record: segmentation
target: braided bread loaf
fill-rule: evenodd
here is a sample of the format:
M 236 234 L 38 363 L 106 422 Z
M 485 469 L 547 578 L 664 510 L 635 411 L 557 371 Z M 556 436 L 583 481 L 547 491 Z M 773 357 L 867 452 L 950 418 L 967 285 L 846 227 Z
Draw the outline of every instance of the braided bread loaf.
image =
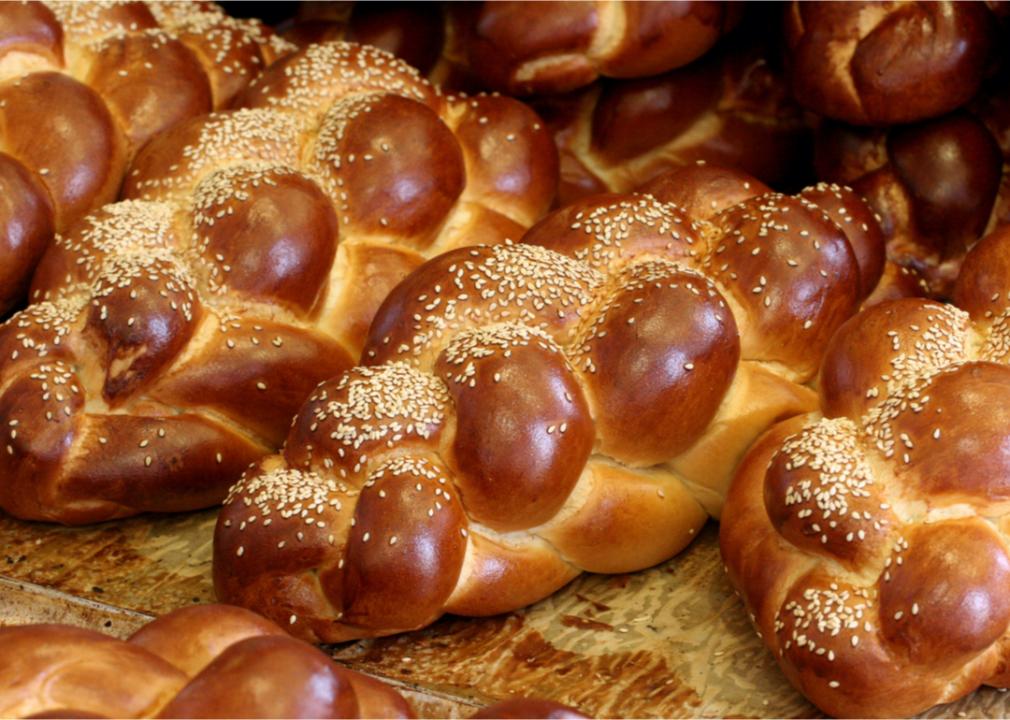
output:
M 448 102 L 404 64 L 379 51 L 361 46 L 336 44 L 312 47 L 268 70 L 253 94 L 274 107 L 221 112 L 189 120 L 152 141 L 139 153 L 124 192 L 147 198 L 106 206 L 60 237 L 43 259 L 34 278 L 32 296 L 39 301 L 0 327 L 0 421 L 6 436 L 0 459 L 0 507 L 19 517 L 71 523 L 94 522 L 144 511 L 178 511 L 214 505 L 252 460 L 279 447 L 292 416 L 317 383 L 351 366 L 359 353 L 372 315 L 387 291 L 429 254 L 480 238 L 492 242 L 519 235 L 551 202 L 557 174 L 553 145 L 530 111 L 516 101 L 492 96 Z
M 32 271 L 55 232 L 63 232 L 91 209 L 115 199 L 126 165 L 134 151 L 151 137 L 186 118 L 225 106 L 275 55 L 289 46 L 260 24 L 232 19 L 211 3 L 71 2 L 0 3 L 0 317 L 24 297 Z
M 529 94 L 566 92 L 589 84 L 600 76 L 631 78 L 655 75 L 685 65 L 705 53 L 739 16 L 735 3 L 711 2 L 618 2 L 598 1 L 528 3 L 520 2 L 487 2 L 482 4 L 466 39 L 470 68 L 485 85 L 512 94 Z
M 280 627 L 248 611 L 223 605 L 202 605 L 177 610 L 147 624 L 126 641 L 71 626 L 55 625 L 32 625 L 0 628 L 0 715 L 7 717 L 101 717 L 124 718 L 155 717 L 337 718 L 399 718 L 415 716 L 405 699 L 390 687 L 374 679 L 339 666 L 319 650 L 288 636 Z
M 978 91 L 996 49 L 996 18 L 985 3 L 894 1 L 879 2 L 792 2 L 786 16 L 785 38 L 792 88 L 799 103 L 821 115 L 859 125 L 888 125 L 911 122 L 941 115 L 963 105 Z
M 817 135 L 816 163 L 819 178 L 850 185 L 865 198 L 880 219 L 890 257 L 901 266 L 911 268 L 925 279 L 929 294 L 942 298 L 948 297 L 967 249 L 998 223 L 1010 220 L 1007 208 L 1010 198 L 1003 170 L 1005 153 L 1010 156 L 1010 142 L 1003 151 L 996 139 L 1007 140 L 1010 120 L 1007 106 L 993 105 L 1000 112 L 984 112 L 980 118 L 961 111 L 936 119 L 888 129 L 857 128 L 834 123 L 823 123 Z
M 659 76 L 632 80 L 599 82 L 580 93 L 536 99 L 533 104 L 553 133 L 561 155 L 561 184 L 558 197 L 563 205 L 589 194 L 607 191 L 627 192 L 665 171 L 701 160 L 739 168 L 776 187 L 801 187 L 814 174 L 810 160 L 813 136 L 780 71 L 770 62 L 767 36 L 742 34 L 743 28 L 712 53 L 686 67 Z
M 749 442 L 776 419 L 813 409 L 815 395 L 802 385 L 819 366 L 820 349 L 859 303 L 861 278 L 857 256 L 839 225 L 805 196 L 756 195 L 726 175 L 710 221 L 693 219 L 677 206 L 650 195 L 596 196 L 551 214 L 528 232 L 522 244 L 458 249 L 434 258 L 409 276 L 387 298 L 372 325 L 363 365 L 320 385 L 299 411 L 282 453 L 258 462 L 229 493 L 215 533 L 214 571 L 217 596 L 286 622 L 301 637 L 327 641 L 392 633 L 427 625 L 444 612 L 489 616 L 542 599 L 584 570 L 611 573 L 639 570 L 669 558 L 690 542 L 710 513 L 718 513 L 731 470 Z M 838 216 L 859 243 L 871 238 L 867 209 L 851 192 L 810 190 Z M 697 183 L 673 177 L 664 192 L 698 205 Z
M 201 605 L 179 609 L 150 622 L 124 642 L 96 632 L 65 625 L 31 625 L 0 628 L 0 713 L 3 717 L 320 718 L 410 718 L 416 716 L 406 699 L 391 687 L 368 676 L 340 666 L 318 649 L 287 635 L 279 626 L 249 611 L 229 605 Z M 514 698 L 479 709 L 474 718 L 554 718 L 572 720 L 587 717 L 574 709 L 548 700 Z
M 1007 650 L 1010 637 L 1010 555 L 1006 511 L 1010 485 L 1010 271 L 1010 234 L 1004 231 L 980 243 L 970 255 L 956 291 L 966 311 L 923 299 L 905 299 L 872 307 L 843 326 L 828 348 L 821 378 L 822 414 L 792 419 L 772 429 L 745 458 L 727 498 L 720 528 L 722 553 L 732 581 L 741 593 L 760 633 L 792 683 L 825 712 L 846 717 L 909 715 L 958 698 L 982 684 L 1008 687 Z
M 475 9 L 469 4 L 444 4 L 430 1 L 408 2 L 397 0 L 382 3 L 322 1 L 299 3 L 296 16 L 291 24 L 284 32 L 284 38 L 301 47 L 314 43 L 341 40 L 376 46 L 403 59 L 441 87 L 446 87 L 430 74 L 445 61 L 446 43 L 456 26 L 452 21 L 459 15 L 472 13 Z

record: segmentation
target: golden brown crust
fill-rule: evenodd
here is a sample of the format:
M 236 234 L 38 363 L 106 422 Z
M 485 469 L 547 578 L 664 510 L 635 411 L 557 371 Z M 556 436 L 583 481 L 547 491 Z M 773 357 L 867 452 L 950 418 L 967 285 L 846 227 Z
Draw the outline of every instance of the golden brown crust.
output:
M 914 270 L 928 282 L 931 296 L 947 299 L 965 253 L 998 219 L 997 199 L 1001 194 L 1003 155 L 994 133 L 979 119 L 960 111 L 940 118 L 886 130 L 853 128 L 834 123 L 824 123 L 817 139 L 817 164 L 820 177 L 848 184 L 867 201 L 878 218 L 886 240 L 888 259 Z
M 27 295 L 31 270 L 36 266 L 54 232 L 52 204 L 47 191 L 38 179 L 13 157 L 0 152 L 0 317 Z
M 0 629 L 0 651 L 4 659 L 2 666 L 17 670 L 9 674 L 0 693 L 0 712 L 7 717 L 17 717 L 64 708 L 78 710 L 108 717 L 139 717 L 151 715 L 186 684 L 187 676 L 165 660 L 144 650 L 92 631 L 57 625 L 35 625 Z
M 969 312 L 974 320 L 990 319 L 998 316 L 1010 307 L 1010 298 L 1007 280 L 1010 276 L 1010 225 L 1002 225 L 978 242 L 966 256 L 954 288 L 954 300 L 957 305 Z
M 661 562 L 687 545 L 712 511 L 716 514 L 730 473 L 745 446 L 774 420 L 814 409 L 816 396 L 800 384 L 810 378 L 820 359 L 816 344 L 857 307 L 859 265 L 842 229 L 811 201 L 767 193 L 727 207 L 709 224 L 649 195 L 599 195 L 553 213 L 528 231 L 522 243 L 456 249 L 427 261 L 390 292 L 373 322 L 363 356 L 367 363 L 321 385 L 297 414 L 282 453 L 261 461 L 232 489 L 215 532 L 215 583 L 219 597 L 289 621 L 299 636 L 330 642 L 424 627 L 444 612 L 479 616 L 509 611 L 545 597 L 583 571 L 628 572 Z M 754 287 L 774 295 L 774 308 L 745 301 Z M 708 170 L 697 182 L 720 184 Z
M 1004 685 L 1010 606 L 1002 589 L 1010 574 L 1010 554 L 1003 528 L 1010 495 L 1010 470 L 1004 449 L 1008 441 L 1010 386 L 1006 310 L 995 300 L 987 314 L 980 305 L 974 318 L 956 307 L 910 297 L 875 305 L 845 323 L 828 347 L 820 382 L 823 412 L 779 424 L 752 448 L 734 480 L 722 517 L 719 540 L 730 578 L 742 595 L 757 628 L 791 682 L 824 711 L 837 716 L 911 715 L 962 696 L 982 684 Z M 974 297 L 971 274 L 961 280 L 967 299 Z
M 12 479 L 0 489 L 0 505 L 23 516 L 78 523 L 150 510 L 186 510 L 217 503 L 240 469 L 281 444 L 292 416 L 320 381 L 350 368 L 365 340 L 368 325 L 386 293 L 429 254 L 484 239 L 493 244 L 518 235 L 550 205 L 556 183 L 556 156 L 535 115 L 512 100 L 488 97 L 447 101 L 405 64 L 373 48 L 333 43 L 309 48 L 276 66 L 264 83 L 286 77 L 261 98 L 267 107 L 218 112 L 179 122 L 146 145 L 136 156 L 122 193 L 131 200 L 99 209 L 63 234 L 40 262 L 31 290 L 41 309 L 17 316 L 0 332 L 1 362 L 8 387 L 0 386 L 0 404 L 8 419 L 23 423 L 1 464 Z M 76 386 L 82 397 L 65 407 L 41 386 L 50 374 Z M 486 152 L 492 143 L 515 150 L 508 160 Z M 47 365 L 58 336 L 61 365 Z M 44 422 L 46 431 L 31 439 L 26 428 Z M 27 400 L 32 392 L 49 395 L 46 401 Z
M 162 32 L 153 31 L 145 34 L 113 35 L 90 45 L 78 61 L 83 82 L 97 91 L 124 131 L 132 154 L 149 139 L 184 119 L 208 112 L 212 109 L 210 87 L 203 69 L 189 50 L 177 40 Z
M 348 349 L 295 317 L 273 319 L 263 311 L 248 311 L 249 300 L 229 287 L 230 272 L 217 279 L 200 276 L 218 257 L 211 246 L 192 246 L 200 237 L 177 217 L 172 206 L 139 200 L 109 205 L 71 229 L 49 252 L 35 280 L 39 301 L 0 327 L 4 380 L 0 387 L 0 405 L 8 435 L 1 461 L 7 475 L 0 494 L 3 507 L 19 516 L 71 523 L 89 522 L 147 511 L 180 511 L 219 503 L 227 487 L 245 466 L 280 441 L 292 413 L 315 384 L 352 363 Z M 234 260 L 237 268 L 274 248 L 291 248 L 295 238 L 281 231 L 271 236 L 261 235 Z M 316 278 L 316 293 L 329 279 L 325 275 Z
M 0 711 L 4 716 L 69 717 L 414 717 L 406 700 L 387 685 L 337 665 L 321 651 L 287 636 L 279 626 L 242 609 L 222 604 L 181 608 L 146 625 L 125 642 L 90 631 L 59 625 L 32 625 L 0 629 L 0 663 L 5 669 L 5 682 L 0 688 Z
M 45 186 L 53 203 L 55 213 L 53 223 L 58 232 L 64 231 L 91 209 L 114 199 L 126 164 L 125 144 L 105 103 L 92 89 L 64 75 L 56 73 L 33 73 L 17 82 L 7 82 L 0 87 L 0 135 L 4 151 L 15 158 Z M 57 143 L 38 143 L 39 136 L 66 139 Z M 54 107 L 46 103 L 44 98 L 61 97 L 61 102 Z
M 652 77 L 595 84 L 584 91 L 535 99 L 533 105 L 547 121 L 559 149 L 564 171 L 559 196 L 562 205 L 589 194 L 605 191 L 629 192 L 668 170 L 702 161 L 743 170 L 775 188 L 799 186 L 811 177 L 810 154 L 813 136 L 782 75 L 769 59 L 773 54 L 763 44 L 737 37 L 703 58 L 680 69 Z
M 471 69 L 487 86 L 514 94 L 556 93 L 569 91 L 586 85 L 601 75 L 626 78 L 655 75 L 686 64 L 705 53 L 726 29 L 731 14 L 726 4 L 714 2 L 671 3 L 667 2 L 550 2 L 533 6 L 520 2 L 494 2 L 483 4 L 468 35 L 468 54 Z
M 354 717 L 358 715 L 356 698 L 350 685 L 337 671 L 333 662 L 323 654 L 294 639 L 280 636 L 264 636 L 242 640 L 228 647 L 197 675 L 161 710 L 158 716 L 164 718 L 219 717 Z M 291 692 L 296 686 L 300 692 Z
M 989 64 L 996 37 L 996 20 L 985 4 L 949 2 L 850 2 L 807 3 L 793 2 L 786 15 L 785 31 L 794 93 L 801 103 L 821 115 L 860 125 L 888 125 L 911 122 L 943 114 L 965 103 L 978 89 Z
M 4 172 L 6 190 L 24 202 L 25 227 L 11 224 L 13 217 L 4 218 L 0 246 L 6 249 L 0 260 L 0 316 L 20 299 L 43 246 L 51 241 L 53 232 L 64 232 L 89 211 L 115 199 L 130 157 L 151 137 L 212 108 L 211 87 L 226 100 L 246 86 L 272 53 L 265 51 L 272 39 L 269 31 L 229 18 L 213 3 L 71 2 L 4 3 L 0 10 L 0 150 L 22 165 L 15 188 L 11 169 Z M 28 173 L 47 195 L 46 199 L 25 197 Z M 244 64 L 234 58 L 233 47 L 249 56 Z M 195 53 L 176 37 L 176 30 L 200 52 Z M 11 246 L 23 247 L 16 257 L 9 257 Z M 26 235 L 35 237 L 28 249 Z M 218 89 L 226 77 L 228 89 Z

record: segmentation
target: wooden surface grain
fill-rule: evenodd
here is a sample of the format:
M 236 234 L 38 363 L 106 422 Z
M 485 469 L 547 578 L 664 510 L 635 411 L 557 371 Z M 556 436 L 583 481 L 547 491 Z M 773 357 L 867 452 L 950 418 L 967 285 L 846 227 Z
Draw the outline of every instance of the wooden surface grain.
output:
M 395 684 L 409 697 L 422 716 L 468 716 L 474 707 L 519 694 L 549 697 L 599 717 L 807 717 L 819 715 L 786 681 L 751 627 L 742 606 L 726 580 L 718 554 L 716 525 L 710 523 L 691 547 L 674 560 L 640 573 L 616 576 L 582 575 L 554 596 L 521 611 L 485 619 L 446 617 L 425 630 L 392 637 L 348 643 L 327 648 L 339 662 Z M 154 616 L 187 604 L 214 601 L 210 572 L 214 511 L 187 515 L 138 518 L 86 528 L 64 528 L 0 518 L 0 623 L 63 622 L 98 629 L 123 637 Z M 955 704 L 933 709 L 928 716 L 1004 717 L 1010 714 L 1007 694 L 986 688 Z

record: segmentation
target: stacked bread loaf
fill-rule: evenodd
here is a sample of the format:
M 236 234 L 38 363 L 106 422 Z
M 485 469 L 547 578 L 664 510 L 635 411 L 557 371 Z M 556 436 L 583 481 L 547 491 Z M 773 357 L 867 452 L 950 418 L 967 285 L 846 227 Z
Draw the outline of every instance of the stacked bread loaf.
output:
M 794 3 L 787 14 L 786 35 L 792 88 L 799 102 L 827 119 L 817 133 L 817 173 L 824 180 L 849 184 L 866 198 L 880 218 L 893 260 L 924 275 L 932 295 L 948 298 L 965 251 L 1006 215 L 1007 194 L 1002 177 L 1007 144 L 1006 73 L 985 83 L 998 48 L 996 14 L 985 3 L 877 2 L 873 3 Z
M 326 641 L 397 632 L 426 625 L 445 612 L 481 616 L 511 610 L 543 598 L 585 570 L 614 573 L 642 569 L 670 557 L 690 542 L 710 512 L 717 514 L 735 462 L 753 439 L 776 419 L 813 409 L 815 395 L 803 385 L 817 370 L 823 345 L 879 277 L 883 250 L 866 206 L 850 192 L 824 186 L 791 198 L 766 191 L 743 175 L 698 166 L 650 185 L 651 194 L 595 196 L 551 214 L 527 233 L 522 244 L 458 249 L 433 258 L 392 291 L 373 322 L 362 365 L 319 386 L 296 416 L 282 453 L 257 463 L 232 490 L 220 515 L 215 540 L 215 583 L 219 598 L 256 609 L 303 637 Z
M 741 593 L 763 638 L 793 683 L 827 713 L 844 716 L 907 715 L 960 697 L 982 684 L 1007 687 L 1007 640 L 1010 636 L 1010 609 L 1005 588 L 1010 580 L 1010 552 L 1006 516 L 1010 467 L 1006 450 L 1010 441 L 1010 237 L 1004 229 L 983 240 L 968 254 L 954 292 L 961 308 L 916 298 L 878 305 L 847 322 L 831 341 L 821 376 L 822 413 L 790 420 L 772 429 L 749 453 L 730 492 L 722 518 L 721 545 L 730 578 Z
M 135 150 L 148 139 L 187 118 L 226 106 L 275 56 L 291 47 L 258 22 L 232 19 L 211 3 L 71 2 L 0 4 L 0 317 L 23 299 L 35 264 L 56 232 L 63 232 L 89 211 L 116 198 L 126 166 Z
M 434 80 L 457 88 L 464 82 L 518 96 L 566 92 L 586 86 L 600 77 L 629 78 L 653 76 L 687 64 L 704 54 L 739 17 L 738 8 L 727 2 L 653 2 L 606 0 L 581 0 L 573 2 L 486 2 L 440 8 L 434 3 L 389 3 L 381 10 L 367 3 L 324 2 L 303 4 L 288 37 L 300 44 L 336 39 L 346 39 L 380 46 L 402 57 Z
M 334 43 L 310 47 L 272 66 L 241 97 L 252 107 L 193 118 L 154 138 L 138 154 L 124 186 L 125 201 L 103 207 L 62 235 L 42 260 L 32 285 L 33 304 L 0 328 L 0 418 L 5 431 L 0 506 L 19 517 L 73 523 L 92 522 L 147 511 L 177 511 L 215 505 L 249 462 L 278 446 L 294 413 L 318 382 L 354 365 L 374 310 L 397 281 L 431 254 L 480 240 L 492 243 L 518 236 L 550 206 L 556 183 L 556 154 L 534 113 L 514 100 L 488 96 L 447 99 L 403 63 L 368 46 Z

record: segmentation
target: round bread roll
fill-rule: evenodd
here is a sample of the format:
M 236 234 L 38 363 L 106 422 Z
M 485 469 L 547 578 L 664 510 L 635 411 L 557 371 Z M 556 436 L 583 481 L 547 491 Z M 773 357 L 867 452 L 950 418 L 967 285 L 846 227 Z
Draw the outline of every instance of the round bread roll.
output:
M 912 122 L 942 115 L 966 103 L 980 88 L 996 47 L 997 19 L 985 3 L 925 2 L 914 0 L 889 0 L 885 2 L 792 2 L 786 14 L 785 28 L 786 54 L 793 91 L 799 102 L 820 115 L 853 124 L 881 126 Z
M 265 65 L 291 46 L 258 23 L 231 19 L 213 3 L 71 2 L 0 3 L 0 317 L 24 299 L 32 271 L 56 231 L 62 233 L 91 210 L 116 198 L 129 158 L 145 141 L 186 119 L 226 105 Z
M 337 665 L 321 651 L 286 634 L 280 627 L 244 609 L 225 605 L 203 605 L 176 610 L 145 625 L 126 641 L 67 625 L 31 625 L 0 628 L 0 716 L 15 717 L 197 718 L 202 717 L 291 718 L 409 718 L 415 715 L 406 700 L 392 688 L 369 677 Z
M 924 299 L 901 299 L 872 307 L 845 323 L 829 345 L 821 375 L 821 412 L 786 421 L 770 430 L 747 454 L 729 491 L 720 526 L 721 551 L 732 582 L 740 593 L 758 630 L 791 682 L 827 714 L 846 717 L 910 715 L 959 698 L 983 684 L 1008 687 L 1006 648 L 1010 630 L 1010 602 L 1004 589 L 1010 580 L 1010 545 L 1006 539 L 1010 473 L 1006 449 L 1010 444 L 1010 235 L 1001 230 L 980 243 L 969 255 L 955 293 L 965 309 Z
M 733 468 L 751 441 L 776 420 L 814 409 L 815 394 L 803 385 L 818 370 L 822 347 L 861 301 L 861 263 L 842 227 L 808 198 L 727 189 L 737 176 L 731 173 L 720 183 L 730 201 L 708 220 L 693 218 L 676 205 L 648 195 L 598 195 L 549 215 L 526 234 L 523 243 L 461 248 L 431 259 L 392 290 L 372 323 L 362 365 L 319 385 L 296 416 L 282 452 L 259 462 L 231 489 L 215 532 L 214 573 L 218 598 L 260 611 L 303 638 L 326 642 L 394 633 L 428 625 L 445 612 L 479 616 L 511 611 L 549 595 L 583 571 L 623 574 L 667 560 L 690 542 L 711 513 L 717 515 Z M 689 180 L 662 183 L 670 194 L 692 195 Z M 839 192 L 838 207 L 862 205 L 855 194 Z M 701 169 L 694 183 L 716 182 Z
M 379 50 L 345 43 L 313 46 L 272 66 L 250 90 L 252 108 L 214 113 L 185 121 L 147 144 L 136 157 L 123 191 L 129 200 L 103 207 L 58 237 L 39 265 L 32 284 L 33 304 L 0 327 L 0 425 L 7 433 L 0 455 L 0 507 L 18 517 L 74 524 L 96 522 L 146 511 L 172 512 L 214 506 L 252 461 L 278 448 L 296 411 L 319 382 L 351 367 L 359 355 L 374 312 L 391 287 L 430 255 L 481 239 L 490 243 L 516 238 L 550 206 L 556 185 L 556 153 L 535 114 L 517 101 L 499 97 L 445 98 L 406 64 Z

